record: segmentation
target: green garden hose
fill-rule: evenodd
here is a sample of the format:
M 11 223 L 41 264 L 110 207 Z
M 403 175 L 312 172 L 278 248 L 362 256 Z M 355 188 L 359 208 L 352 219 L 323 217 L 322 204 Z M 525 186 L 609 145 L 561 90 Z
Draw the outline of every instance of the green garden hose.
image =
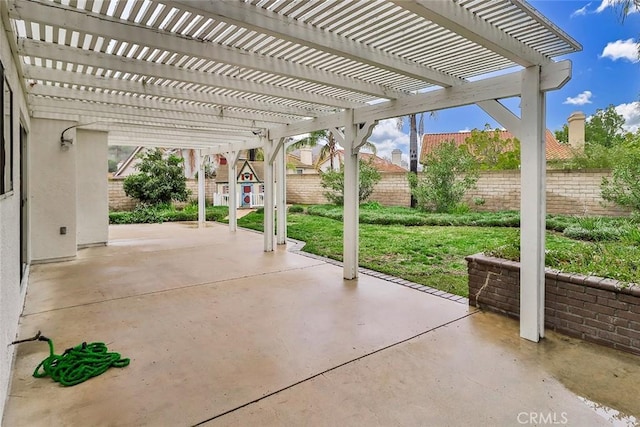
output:
M 37 378 L 51 377 L 55 381 L 64 386 L 73 386 L 81 383 L 93 377 L 100 375 L 112 367 L 120 368 L 128 366 L 130 362 L 130 358 L 122 358 L 120 354 L 115 352 L 108 352 L 105 343 L 97 342 L 87 344 L 86 342 L 72 348 L 67 349 L 62 355 L 55 355 L 53 341 L 39 333 L 33 338 L 14 342 L 15 344 L 27 341 L 48 341 L 50 355 L 41 362 L 33 372 L 33 376 Z

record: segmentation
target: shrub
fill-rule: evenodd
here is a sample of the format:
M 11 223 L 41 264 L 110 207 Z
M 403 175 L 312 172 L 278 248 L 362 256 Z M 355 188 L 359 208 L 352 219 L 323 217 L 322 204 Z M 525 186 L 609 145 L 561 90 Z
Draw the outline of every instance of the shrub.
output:
M 344 166 L 342 165 L 339 171 L 328 171 L 321 174 L 321 186 L 327 190 L 323 193 L 330 202 L 336 205 L 344 205 Z M 367 162 L 359 161 L 359 203 L 368 199 L 372 193 L 375 186 L 381 179 L 380 174 L 371 161 Z
M 183 159 L 173 155 L 163 158 L 163 151 L 156 149 L 145 153 L 140 157 L 141 161 L 136 167 L 140 172 L 126 177 L 123 184 L 123 189 L 128 196 L 137 199 L 144 204 L 156 205 L 165 203 L 169 203 L 173 200 L 180 201 L 186 201 L 190 191 L 186 187 L 186 181 L 182 165 Z
M 447 142 L 441 144 L 427 156 L 424 166 L 424 172 L 419 176 L 415 174 L 409 174 L 409 179 L 412 189 L 412 193 L 416 199 L 419 207 L 424 210 L 440 212 L 451 212 L 459 206 L 466 191 L 475 186 L 478 178 L 477 163 L 473 157 L 464 147 L 457 147 L 454 142 Z
M 633 146 L 629 145 L 625 151 L 625 155 L 619 156 L 612 170 L 611 179 L 603 177 L 601 185 L 602 198 L 607 201 L 616 203 L 621 206 L 628 207 L 636 211 L 640 211 L 640 146 Z
M 300 205 L 293 205 L 289 207 L 288 211 L 291 213 L 303 213 L 304 211 L 304 207 Z

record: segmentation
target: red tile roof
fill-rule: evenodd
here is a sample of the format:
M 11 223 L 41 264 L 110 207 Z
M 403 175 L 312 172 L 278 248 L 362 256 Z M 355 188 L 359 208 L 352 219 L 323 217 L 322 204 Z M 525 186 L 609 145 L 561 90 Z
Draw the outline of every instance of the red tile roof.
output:
M 435 133 L 423 135 L 420 157 L 420 162 L 423 162 L 427 155 L 431 153 L 440 143 L 445 142 L 452 141 L 458 146 L 465 144 L 466 139 L 471 135 L 471 131 L 467 132 L 445 133 Z M 574 154 L 570 146 L 561 144 L 557 140 L 551 131 L 546 130 L 546 160 L 564 160 L 572 158 Z M 502 140 L 515 138 L 510 132 L 506 131 L 498 131 Z
M 360 156 L 360 161 L 364 161 L 367 162 L 371 161 L 376 170 L 383 173 L 406 173 L 407 169 L 404 168 L 378 156 L 371 153 L 361 152 L 359 158 Z M 337 152 L 340 163 L 344 163 L 343 159 L 344 157 L 344 150 L 340 149 Z M 327 158 L 320 163 L 326 162 L 329 159 Z

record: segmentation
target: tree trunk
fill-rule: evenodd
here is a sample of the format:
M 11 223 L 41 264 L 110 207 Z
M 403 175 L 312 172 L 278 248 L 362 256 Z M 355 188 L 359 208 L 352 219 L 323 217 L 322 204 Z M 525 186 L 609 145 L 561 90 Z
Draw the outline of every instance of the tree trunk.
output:
M 410 144 L 409 148 L 410 162 L 410 172 L 417 173 L 418 156 L 417 151 L 417 116 L 418 115 L 414 114 L 409 115 L 410 121 Z M 417 202 L 415 198 L 412 193 L 411 198 L 411 207 L 415 209 Z

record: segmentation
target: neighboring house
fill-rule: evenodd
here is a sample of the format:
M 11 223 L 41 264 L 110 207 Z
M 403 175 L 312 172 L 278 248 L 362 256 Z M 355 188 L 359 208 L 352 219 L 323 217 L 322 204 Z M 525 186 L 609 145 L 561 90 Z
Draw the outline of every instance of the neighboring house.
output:
M 242 159 L 237 162 L 236 166 L 238 171 L 237 180 L 237 184 L 238 208 L 251 208 L 257 206 L 264 206 L 264 186 L 262 178 L 265 164 L 261 161 L 250 161 Z M 217 171 L 215 182 L 214 205 L 221 205 L 228 206 L 229 202 L 228 200 L 230 191 L 229 182 L 229 167 L 220 167 Z
M 381 173 L 401 173 L 406 172 L 408 170 L 390 161 L 377 156 L 377 155 L 371 153 L 361 152 L 359 156 L 361 162 L 372 162 L 373 166 Z M 344 162 L 344 150 L 340 149 L 335 153 L 334 160 L 334 169 L 338 169 Z M 331 169 L 331 160 L 327 157 L 318 163 L 318 169 L 325 172 Z
M 304 156 L 297 155 L 293 153 L 288 153 L 286 163 L 287 161 L 287 174 L 296 174 L 300 175 L 307 174 L 317 174 L 316 170 L 312 163 L 313 162 L 306 163 L 301 160 L 301 156 L 304 160 Z
M 117 170 L 112 174 L 113 178 L 122 178 L 138 172 L 136 166 L 139 164 L 140 160 L 138 156 L 144 148 L 138 145 L 128 158 L 121 162 L 118 166 Z
M 458 146 L 464 145 L 467 138 L 471 136 L 471 131 L 466 132 L 444 133 L 438 133 L 424 134 L 422 140 L 422 145 L 419 160 L 423 165 L 426 160 L 426 158 L 440 143 L 453 141 Z M 557 141 L 552 131 L 546 130 L 546 157 L 547 161 L 570 160 L 574 155 L 574 151 L 571 146 L 562 144 Z M 508 131 L 498 131 L 501 140 L 513 139 L 516 137 Z

